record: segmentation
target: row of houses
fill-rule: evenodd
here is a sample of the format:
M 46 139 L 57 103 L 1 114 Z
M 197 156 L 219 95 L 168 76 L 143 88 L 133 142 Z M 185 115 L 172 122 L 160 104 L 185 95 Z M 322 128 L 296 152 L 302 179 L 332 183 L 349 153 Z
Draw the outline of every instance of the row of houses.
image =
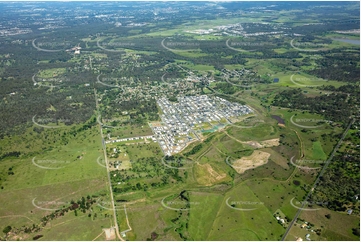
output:
M 182 148 L 186 146 L 187 142 L 191 141 L 190 133 L 196 133 L 196 127 L 203 123 L 219 122 L 222 120 L 230 122 L 229 118 L 244 115 L 253 112 L 248 106 L 230 102 L 224 99 L 217 97 L 210 97 L 206 95 L 200 95 L 196 96 L 185 96 L 176 98 L 178 102 L 171 102 L 166 98 L 161 98 L 156 101 L 162 112 L 161 118 L 163 126 L 152 128 L 153 132 L 161 147 L 164 153 L 168 155 L 179 152 Z
M 127 138 L 117 139 L 109 140 L 105 141 L 106 144 L 110 143 L 114 143 L 128 141 L 133 141 L 148 139 L 153 139 L 151 140 L 156 141 L 155 137 L 152 135 L 148 135 L 150 136 L 140 136 Z

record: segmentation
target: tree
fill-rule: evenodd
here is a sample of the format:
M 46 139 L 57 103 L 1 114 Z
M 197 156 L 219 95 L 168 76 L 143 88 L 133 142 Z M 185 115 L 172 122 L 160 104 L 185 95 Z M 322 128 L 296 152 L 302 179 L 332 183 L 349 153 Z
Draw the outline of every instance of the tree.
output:
M 8 226 L 3 229 L 3 233 L 7 234 L 7 233 L 11 231 L 12 227 L 10 226 Z
M 331 217 L 331 214 L 327 214 L 324 216 L 328 219 L 332 218 Z
M 360 229 L 358 228 L 352 228 L 352 233 L 357 236 L 360 236 Z

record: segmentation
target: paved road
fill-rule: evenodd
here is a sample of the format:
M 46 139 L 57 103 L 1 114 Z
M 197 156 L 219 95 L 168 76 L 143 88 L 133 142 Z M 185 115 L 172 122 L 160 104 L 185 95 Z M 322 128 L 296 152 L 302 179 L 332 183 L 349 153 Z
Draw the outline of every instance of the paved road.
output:
M 304 201 L 308 201 L 309 198 L 313 191 L 316 187 L 317 186 L 320 179 L 323 175 L 328 166 L 331 162 L 335 154 L 342 142 L 351 126 L 355 121 L 355 119 L 352 119 L 348 125 L 341 138 L 333 150 L 330 156 L 326 162 L 318 176 Z M 293 225 L 299 216 L 304 207 L 307 203 L 302 203 L 302 205 L 298 210 L 295 216 L 291 222 L 286 230 L 286 231 L 281 239 L 281 241 L 284 241 L 293 226 Z

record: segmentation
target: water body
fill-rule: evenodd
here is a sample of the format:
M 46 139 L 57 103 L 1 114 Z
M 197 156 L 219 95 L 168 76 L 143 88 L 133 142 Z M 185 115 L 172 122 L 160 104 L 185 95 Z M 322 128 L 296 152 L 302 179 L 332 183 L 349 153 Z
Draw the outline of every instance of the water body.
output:
M 272 118 L 277 120 L 279 124 L 285 124 L 284 118 L 283 120 L 280 116 L 275 115 L 271 115 Z
M 338 41 L 351 44 L 360 45 L 360 40 L 351 39 L 343 38 L 333 38 L 332 40 Z
M 227 125 L 220 123 L 216 125 L 215 125 L 210 129 L 206 130 L 202 129 L 201 132 L 203 133 L 210 132 L 214 132 L 221 128 L 225 127 Z

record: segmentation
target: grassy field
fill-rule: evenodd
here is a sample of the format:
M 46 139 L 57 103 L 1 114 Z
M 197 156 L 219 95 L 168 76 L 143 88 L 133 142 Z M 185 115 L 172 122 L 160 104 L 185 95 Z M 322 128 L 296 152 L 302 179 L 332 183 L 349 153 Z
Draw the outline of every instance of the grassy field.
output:
M 204 240 L 208 235 L 212 229 L 212 225 L 215 218 L 216 218 L 217 212 L 222 204 L 223 198 L 221 194 L 195 192 L 194 192 L 193 192 L 191 196 L 191 201 L 198 202 L 201 206 L 194 206 L 194 209 L 191 211 L 189 221 L 189 232 L 193 240 Z
M 213 66 L 207 65 L 199 65 L 185 64 L 181 64 L 184 66 L 188 68 L 200 71 L 213 71 L 215 70 Z
M 224 95 L 245 102 L 256 112 L 216 132 L 207 131 L 213 127 L 207 123 L 197 128 L 208 130 L 201 135 L 205 140 L 192 143 L 179 155 L 192 165 L 181 171 L 164 165 L 163 154 L 158 144 L 154 142 L 145 143 L 141 140 L 129 141 L 107 144 L 107 154 L 110 162 L 122 161 L 119 168 L 112 168 L 111 177 L 120 231 L 128 230 L 128 226 L 123 206 L 127 208 L 129 222 L 132 228 L 126 235 L 126 240 L 169 240 L 279 240 L 286 228 L 277 222 L 273 214 L 277 212 L 290 220 L 298 210 L 291 204 L 292 199 L 301 201 L 318 174 L 318 170 L 306 170 L 290 164 L 291 157 L 313 161 L 323 161 L 327 159 L 338 140 L 336 136 L 342 132 L 342 128 L 327 122 L 321 115 L 269 106 L 275 95 L 281 91 L 301 87 L 306 97 L 314 97 L 326 92 L 315 89 L 319 85 L 331 85 L 338 87 L 346 83 L 320 79 L 305 72 L 316 67 L 317 56 L 302 53 L 292 61 L 285 58 L 262 59 L 262 52 L 246 52 L 251 56 L 244 65 L 223 65 L 230 70 L 246 68 L 254 71 L 263 78 L 271 81 L 277 77 L 280 82 L 256 84 L 249 90 L 238 89 L 234 95 Z M 51 221 L 40 232 L 45 240 L 93 240 L 99 235 L 98 240 L 106 240 L 102 230 L 113 225 L 112 213 L 110 206 L 109 191 L 101 141 L 98 126 L 71 134 L 67 133 L 76 126 L 62 126 L 58 129 L 28 128 L 23 134 L 0 139 L 0 150 L 23 151 L 20 157 L 11 156 L 1 160 L 0 167 L 1 184 L 0 199 L 3 205 L 0 209 L 0 228 L 10 225 L 19 228 L 24 225 L 41 224 L 41 218 L 88 195 L 94 195 L 102 201 L 103 207 L 94 205 L 91 210 L 76 213 L 72 211 Z M 357 216 L 349 216 L 344 213 L 321 209 L 314 212 L 302 212 L 300 217 L 313 223 L 318 228 L 322 228 L 321 236 L 312 235 L 312 239 L 329 240 L 357 240 L 350 229 L 358 226 Z M 169 37 L 180 33 L 197 41 L 227 39 L 210 35 L 198 35 L 186 32 L 233 23 L 263 21 L 261 14 L 255 12 L 253 16 L 247 15 L 240 18 L 205 20 L 196 20 L 173 29 L 158 29 L 152 33 L 142 34 L 142 30 L 129 30 L 135 43 L 138 38 L 151 37 Z M 104 135 L 109 135 L 113 138 L 125 138 L 152 135 L 152 131 L 148 125 L 123 125 L 129 117 L 124 115 L 116 127 L 103 127 Z M 184 50 L 177 49 L 172 53 L 187 58 L 176 62 L 197 74 L 218 73 L 213 65 L 193 64 L 190 58 L 197 58 L 210 56 L 200 49 Z M 266 163 L 239 174 L 227 162 L 229 157 L 232 161 L 264 151 L 270 155 Z M 53 68 L 40 71 L 36 77 L 51 78 L 66 74 L 66 68 Z M 289 44 L 290 39 L 285 38 L 283 43 L 273 51 L 280 54 L 295 50 Z M 287 239 L 292 240 L 299 236 L 304 237 L 308 232 L 295 225 Z M 126 49 L 118 47 L 128 54 L 153 55 L 159 52 Z M 280 23 L 295 21 L 289 13 L 281 12 L 279 18 L 272 20 Z M 279 143 L 273 147 L 258 147 L 254 145 L 270 139 L 279 139 Z M 335 42 L 328 46 L 334 48 L 345 47 L 352 50 L 351 44 Z M 94 59 L 108 59 L 107 53 L 89 53 Z M 182 210 L 184 200 L 181 195 L 182 191 L 186 193 L 190 207 Z M 284 126 L 279 125 L 270 115 L 279 115 L 285 122 Z M 307 59 L 310 66 L 295 66 L 293 62 L 301 62 Z M 312 22 L 312 16 L 293 25 Z M 171 208 L 164 206 L 161 201 L 174 202 Z M 98 41 L 85 38 L 88 47 Z M 112 39 L 103 39 L 115 43 L 125 39 Z M 113 151 L 114 147 L 121 150 L 118 157 Z M 78 57 L 71 60 L 82 64 L 82 60 Z M 220 58 L 230 59 L 235 57 L 229 54 Z M 32 240 L 31 236 L 24 235 L 21 239 Z M 110 126 L 113 119 L 103 123 Z M 331 220 L 324 216 L 331 213 Z M 327 36 L 338 38 L 338 34 Z M 215 81 L 210 87 L 217 86 Z M 42 60 L 40 64 L 50 62 Z
M 151 135 L 153 134 L 151 128 L 147 125 L 136 125 L 126 124 L 128 125 L 124 125 L 113 127 L 105 127 L 104 129 L 106 134 L 108 131 L 106 130 L 108 130 L 112 137 L 127 138 L 141 136 L 146 136 Z M 107 125 L 109 124 L 104 124 Z
M 246 141 L 254 141 L 252 140 L 258 141 L 270 139 L 279 137 L 278 130 L 273 126 L 269 124 L 262 123 L 254 127 L 245 129 L 241 129 L 236 127 L 232 127 L 227 130 L 227 133 L 233 136 L 243 140 Z
M 352 234 L 352 228 L 356 228 L 359 227 L 359 217 L 352 215 L 346 215 L 348 214 L 332 211 L 318 206 L 319 210 L 307 211 L 302 211 L 300 218 L 308 222 L 314 224 L 313 229 L 317 228 L 321 230 L 321 235 L 319 236 L 309 230 L 305 228 L 302 229 L 299 224 L 291 229 L 290 233 L 286 239 L 287 240 L 295 240 L 292 238 L 297 237 L 305 238 L 304 236 L 309 233 L 312 240 L 325 240 L 329 241 L 342 240 L 358 240 L 358 237 Z M 325 217 L 326 213 L 331 215 L 330 219 Z
M 77 201 L 82 197 L 102 194 L 107 197 L 106 170 L 97 164 L 97 158 L 102 155 L 100 137 L 96 125 L 92 129 L 82 131 L 64 143 L 56 136 L 69 128 L 67 127 L 61 131 L 52 129 L 45 130 L 39 134 L 28 132 L 20 136 L 12 136 L 13 140 L 5 145 L 9 150 L 18 149 L 24 145 L 24 151 L 26 155 L 18 158 L 8 158 L 1 161 L 0 170 L 3 175 L 10 168 L 14 174 L 3 177 L 0 193 L 1 201 L 8 205 L 0 207 L 0 218 L 10 218 L 8 219 L 0 219 L 0 227 L 10 226 L 18 228 L 35 224 L 39 224 L 42 217 L 51 214 L 54 210 L 70 205 L 71 200 Z M 52 239 L 59 240 L 91 240 L 101 233 L 103 228 L 110 226 L 109 219 L 99 217 L 95 219 L 90 218 L 96 213 L 95 209 L 93 214 L 88 217 L 89 213 L 74 216 L 73 212 L 69 212 L 62 216 L 53 220 L 38 232 L 43 235 L 46 240 Z M 25 142 L 31 138 L 35 141 L 30 145 Z M 33 234 L 23 234 L 25 240 Z M 16 143 L 18 139 L 24 141 Z M 81 224 L 88 224 L 83 228 Z M 16 217 L 25 218 L 20 220 Z
M 255 194 L 248 186 L 240 185 L 225 194 L 222 205 L 219 209 L 216 219 L 214 220 L 212 228 L 206 240 L 221 240 L 227 238 L 227 240 L 277 240 L 284 230 L 281 225 L 278 224 L 263 203 Z M 252 210 L 238 210 L 234 208 L 243 209 L 254 209 Z M 236 204 L 230 207 L 226 204 Z M 242 232 L 239 233 L 240 227 L 242 228 Z
M 66 73 L 66 68 L 50 68 L 52 69 L 41 70 L 37 76 L 41 78 L 49 78 L 56 77 L 62 75 Z

